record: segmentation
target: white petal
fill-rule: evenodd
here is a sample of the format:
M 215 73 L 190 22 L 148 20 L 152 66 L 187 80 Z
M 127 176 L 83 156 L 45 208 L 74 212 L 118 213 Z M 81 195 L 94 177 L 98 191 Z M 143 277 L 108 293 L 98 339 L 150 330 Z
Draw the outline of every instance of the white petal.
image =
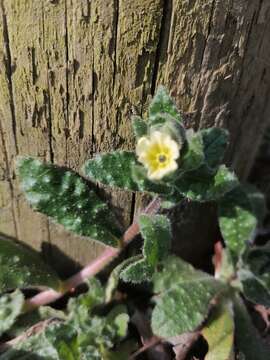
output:
M 180 147 L 178 143 L 177 145 L 177 142 L 173 140 L 169 137 L 168 137 L 164 143 L 164 145 L 166 145 L 171 151 L 171 155 L 174 160 L 178 158 L 179 156 L 179 151 Z
M 163 178 L 164 176 L 169 174 L 177 169 L 178 167 L 177 163 L 175 161 L 171 161 L 169 165 L 165 168 L 161 168 L 153 172 L 152 173 L 149 169 L 148 174 L 148 178 L 151 180 L 159 180 Z
M 155 131 L 151 134 L 150 138 L 152 143 L 153 142 L 156 142 L 160 144 L 164 143 L 165 138 L 166 140 L 167 134 L 165 134 L 159 131 Z
M 146 137 L 141 137 L 138 141 L 136 148 L 136 154 L 139 156 L 146 152 L 148 149 L 150 142 L 150 140 Z

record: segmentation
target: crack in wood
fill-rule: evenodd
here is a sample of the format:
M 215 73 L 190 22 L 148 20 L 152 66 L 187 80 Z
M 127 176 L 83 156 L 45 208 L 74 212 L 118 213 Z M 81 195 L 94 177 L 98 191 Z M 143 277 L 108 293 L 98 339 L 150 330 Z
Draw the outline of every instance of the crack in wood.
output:
M 69 152 L 68 148 L 69 128 L 69 105 L 70 101 L 69 86 L 69 53 L 68 32 L 68 26 L 67 5 L 67 0 L 65 0 L 65 8 L 64 6 L 65 12 L 64 20 L 65 22 L 65 62 L 66 70 L 65 68 L 66 84 L 66 99 L 65 128 L 66 128 L 65 135 L 66 157 L 65 161 L 67 165 L 69 163 L 68 158 L 68 152 Z
M 12 78 L 12 60 L 10 46 L 9 35 L 8 26 L 5 8 L 4 4 L 4 0 L 1 0 L 0 5 L 2 12 L 3 31 L 3 35 L 5 47 L 6 56 L 5 60 L 6 70 L 5 68 L 8 81 L 9 92 L 10 102 L 9 102 L 11 114 L 12 122 L 12 127 L 15 147 L 16 153 L 17 154 L 19 153 L 18 146 L 17 136 L 16 131 L 16 124 L 15 107 L 14 96 Z
M 205 52 L 207 47 L 210 34 L 211 34 L 212 24 L 214 16 L 215 8 L 216 4 L 216 0 L 213 0 L 212 3 L 209 18 L 207 34 L 206 36 L 204 50 L 203 48 L 202 55 L 200 64 L 200 68 L 202 69 L 203 63 Z
M 163 9 L 160 26 L 159 40 L 158 41 L 156 51 L 154 63 L 153 70 L 151 86 L 151 95 L 153 96 L 156 90 L 156 86 L 158 77 L 160 62 L 163 56 L 167 51 L 168 46 L 169 42 L 171 26 L 170 28 L 172 12 L 172 0 L 163 0 Z
M 11 210 L 12 218 L 14 226 L 15 237 L 18 239 L 18 225 L 15 210 L 15 206 L 14 201 L 16 201 L 15 198 L 14 189 L 12 181 L 11 170 L 9 166 L 8 156 L 7 147 L 5 140 L 4 133 L 1 121 L 1 118 L 0 120 L 0 136 L 2 144 L 4 159 L 6 167 L 7 178 L 11 199 Z
M 119 12 L 120 0 L 114 0 L 114 24 L 113 26 L 115 30 L 114 31 L 114 62 L 113 67 L 114 65 L 113 76 L 113 91 L 114 93 L 116 77 L 117 69 L 117 54 L 118 38 L 119 16 Z

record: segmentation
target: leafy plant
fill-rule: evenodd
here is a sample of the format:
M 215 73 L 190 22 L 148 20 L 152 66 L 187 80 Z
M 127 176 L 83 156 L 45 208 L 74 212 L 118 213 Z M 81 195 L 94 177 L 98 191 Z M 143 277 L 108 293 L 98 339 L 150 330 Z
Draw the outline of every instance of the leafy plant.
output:
M 5 350 L 0 359 L 127 359 L 138 345 L 138 339 L 128 331 L 129 320 L 136 308 L 136 302 L 122 295 L 120 302 L 115 295 L 119 282 L 128 282 L 134 285 L 148 282 L 146 310 L 150 313 L 151 331 L 162 341 L 173 344 L 172 340 L 184 334 L 199 332 L 209 344 L 205 359 L 227 360 L 233 359 L 236 352 L 240 358 L 265 360 L 269 358 L 269 350 L 254 327 L 244 302 L 262 306 L 265 311 L 270 307 L 270 280 L 269 276 L 270 256 L 269 246 L 257 247 L 251 245 L 258 224 L 263 218 L 263 196 L 255 190 L 240 184 L 235 174 L 222 163 L 228 140 L 228 132 L 220 128 L 203 129 L 197 132 L 185 129 L 179 112 L 165 89 L 161 87 L 150 104 L 148 118 L 144 120 L 138 116 L 133 119 L 133 127 L 137 143 L 135 152 L 119 151 L 98 155 L 85 163 L 82 170 L 85 176 L 93 181 L 106 186 L 147 193 L 154 199 L 133 225 L 122 235 L 117 227 L 115 218 L 108 206 L 97 195 L 93 185 L 72 171 L 28 157 L 19 159 L 17 168 L 22 190 L 33 209 L 42 212 L 71 231 L 109 245 L 98 259 L 64 282 L 60 282 L 52 271 L 44 265 L 37 266 L 38 260 L 32 253 L 0 239 L 0 260 L 5 272 L 0 278 L 1 291 L 14 288 L 37 287 L 43 286 L 52 288 L 24 301 L 24 295 L 18 290 L 11 294 L 5 294 L 0 298 L 1 332 L 5 334 L 16 334 L 37 321 L 48 321 L 38 334 L 27 336 L 22 341 L 5 344 Z M 215 202 L 223 244 L 216 243 L 214 276 L 197 269 L 170 253 L 172 231 L 168 217 L 155 213 L 161 208 L 170 208 L 179 204 L 183 199 L 200 202 Z M 142 253 L 128 258 L 114 268 L 105 286 L 94 278 L 88 281 L 88 292 L 69 300 L 67 308 L 60 313 L 53 311 L 38 312 L 37 307 L 53 301 L 96 274 L 118 255 L 120 250 L 139 233 L 143 240 Z M 19 268 L 24 270 L 20 275 Z

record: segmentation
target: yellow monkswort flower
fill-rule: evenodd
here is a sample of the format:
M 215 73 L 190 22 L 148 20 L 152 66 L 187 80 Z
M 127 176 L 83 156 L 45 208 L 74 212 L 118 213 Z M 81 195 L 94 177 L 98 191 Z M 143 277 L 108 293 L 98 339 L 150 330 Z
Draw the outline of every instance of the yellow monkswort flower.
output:
M 137 144 L 136 151 L 137 156 L 139 161 L 144 165 L 147 170 L 147 175 L 150 180 L 159 180 L 176 170 L 178 167 L 176 160 L 179 158 L 180 150 L 180 145 L 167 134 L 159 131 L 155 131 L 148 137 L 144 136 L 140 138 Z

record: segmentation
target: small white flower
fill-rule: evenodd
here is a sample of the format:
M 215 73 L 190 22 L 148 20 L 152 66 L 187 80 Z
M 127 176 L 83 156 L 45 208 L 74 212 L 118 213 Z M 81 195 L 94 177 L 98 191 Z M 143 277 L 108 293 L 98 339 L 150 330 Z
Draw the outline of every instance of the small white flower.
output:
M 167 134 L 159 131 L 155 131 L 148 137 L 144 136 L 139 139 L 136 149 L 136 153 L 138 157 L 138 161 L 142 163 L 147 170 L 147 175 L 150 180 L 159 180 L 176 170 L 178 167 L 176 160 L 179 158 L 180 152 L 180 145 L 175 141 Z

